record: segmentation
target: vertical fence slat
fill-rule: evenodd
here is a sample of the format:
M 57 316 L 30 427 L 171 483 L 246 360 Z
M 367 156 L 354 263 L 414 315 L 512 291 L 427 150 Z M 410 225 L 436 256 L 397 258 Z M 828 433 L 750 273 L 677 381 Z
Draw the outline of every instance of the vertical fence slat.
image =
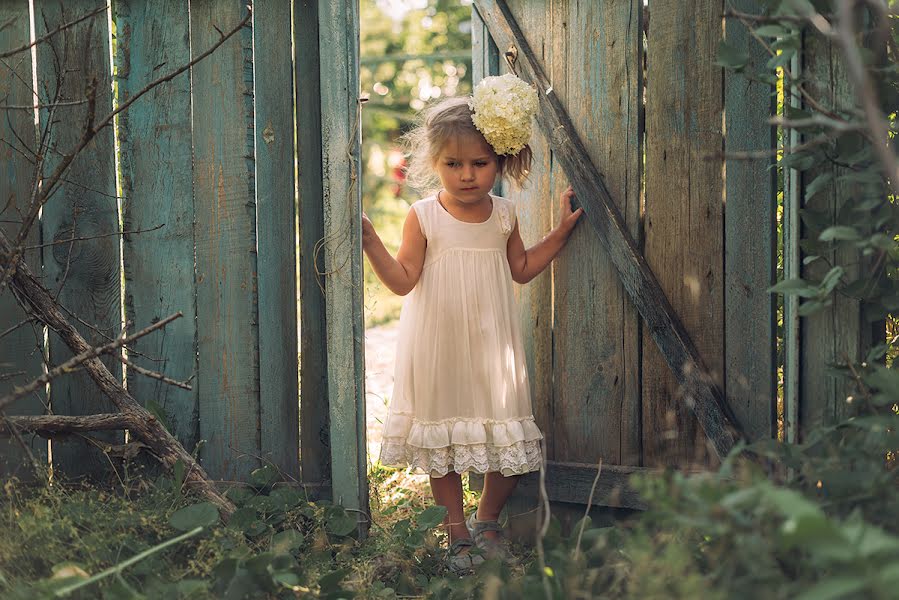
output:
M 332 484 L 334 500 L 349 508 L 368 512 L 365 412 L 364 407 L 364 332 L 362 316 L 361 196 L 360 191 L 360 126 L 358 96 L 358 55 L 359 34 L 358 7 L 354 0 L 340 0 L 329 2 L 322 0 L 319 4 L 323 178 L 324 190 L 326 297 L 328 354 L 328 377 L 331 426 Z
M 11 238 L 19 234 L 19 222 L 29 206 L 33 170 L 26 156 L 36 145 L 33 110 L 23 109 L 33 104 L 31 51 L 26 51 L 8 58 L 0 66 L 0 105 L 23 108 L 0 108 L 0 179 L 0 228 Z M 0 342 L 0 373 L 22 372 L 14 377 L 0 381 L 0 397 L 14 388 L 41 375 L 42 329 L 39 325 L 28 324 L 4 336 Z M 0 50 L 9 50 L 29 43 L 29 4 L 27 0 L 0 3 L 0 23 L 9 23 L 0 33 Z M 31 478 L 32 474 L 26 462 L 26 455 L 13 438 L 0 437 L 0 479 L 16 475 L 23 478 Z M 0 333 L 25 320 L 25 314 L 18 305 L 8 287 L 0 290 Z M 28 415 L 43 414 L 45 398 L 43 392 L 19 400 L 5 409 L 6 415 Z M 47 440 L 29 434 L 23 436 L 35 458 L 44 464 L 47 459 Z M 25 252 L 25 260 L 34 273 L 41 273 L 40 251 L 35 249 Z M 25 241 L 25 245 L 32 246 L 40 244 L 40 223 L 36 222 Z M 29 145 L 23 148 L 19 138 Z
M 262 455 L 295 478 L 299 473 L 299 404 L 297 354 L 296 221 L 294 176 L 293 70 L 291 40 L 291 8 L 289 2 L 263 2 L 256 5 L 254 13 L 254 41 L 255 69 L 261 76 L 256 79 L 255 88 L 259 307 L 260 412 Z
M 726 386 L 728 402 L 743 430 L 751 440 L 771 437 L 776 428 L 776 297 L 766 291 L 776 278 L 776 172 L 768 167 L 775 160 L 773 156 L 751 160 L 731 159 L 726 160 L 725 261 L 725 344 Z M 773 111 L 772 87 L 729 71 L 724 74 L 726 153 L 768 151 L 775 146 L 775 131 L 767 122 Z M 745 24 L 733 19 L 727 19 L 725 36 L 729 45 L 749 50 L 754 67 L 764 65 L 770 56 L 751 36 Z M 751 13 L 760 12 L 757 0 L 740 0 L 733 3 L 733 9 Z
M 156 88 L 120 115 L 119 128 L 123 202 L 123 261 L 125 277 L 126 318 L 137 329 L 179 311 L 185 315 L 160 332 L 135 341 L 128 359 L 142 367 L 161 372 L 174 379 L 184 381 L 196 375 L 196 338 L 194 265 L 190 76 L 187 72 Z M 185 18 L 188 9 L 187 0 L 167 0 L 155 2 L 120 0 L 116 3 L 117 69 L 120 102 L 126 102 L 152 80 L 190 61 L 189 24 Z M 191 452 L 199 439 L 197 389 L 184 390 L 138 374 L 133 369 L 128 371 L 128 389 L 143 405 L 156 405 L 164 412 L 168 429 Z
M 707 158 L 721 148 L 722 73 L 714 63 L 721 35 L 721 3 L 704 0 L 679 1 L 661 0 L 651 3 L 652 16 L 649 24 L 646 125 L 645 257 L 711 373 L 723 385 L 723 222 L 721 162 Z M 679 391 L 678 386 L 648 331 L 643 332 L 643 417 L 644 465 L 705 463 L 711 455 L 705 448 L 705 437 Z
M 584 223 L 574 233 L 554 269 L 555 301 L 555 394 L 554 426 L 555 460 L 594 463 L 601 457 L 606 464 L 638 465 L 640 458 L 640 358 L 638 314 L 594 231 Z M 555 32 L 567 39 L 567 95 L 561 97 L 607 187 L 635 240 L 640 240 L 641 106 L 642 2 L 637 1 L 609 3 L 572 3 L 567 14 L 553 16 L 564 21 Z M 554 200 L 568 181 L 562 180 L 554 188 Z
M 79 318 L 72 323 L 91 344 L 100 345 L 117 336 L 121 331 L 120 246 L 115 174 L 113 130 L 109 126 L 101 131 L 73 162 L 60 186 L 43 208 L 44 242 L 55 244 L 44 249 L 44 282 L 69 313 Z M 112 110 L 112 89 L 107 14 L 101 13 L 54 36 L 50 42 L 56 53 L 45 43 L 37 47 L 38 87 L 42 104 L 51 104 L 57 91 L 61 102 L 83 101 L 92 82 L 96 80 L 96 118 L 102 118 Z M 51 383 L 51 406 L 55 414 L 77 415 L 112 411 L 113 407 L 83 371 L 58 378 Z M 50 116 L 48 109 L 41 110 L 40 127 L 51 127 L 50 148 L 44 174 L 51 173 L 59 161 L 60 153 L 70 153 L 81 137 L 87 118 L 87 105 L 81 102 L 57 107 Z M 96 447 L 82 440 L 72 439 L 52 444 L 54 472 L 68 476 L 105 476 L 111 467 L 109 461 Z M 37 0 L 35 4 L 37 37 L 96 8 L 97 2 L 90 0 Z M 50 360 L 55 366 L 72 355 L 59 337 L 50 332 Z M 94 438 L 111 443 L 122 443 L 123 432 L 91 433 Z M 121 362 L 106 356 L 103 361 L 116 377 L 121 377 Z M 91 238 L 83 241 L 68 241 L 73 238 Z
M 870 343 L 872 330 L 864 321 L 858 300 L 834 292 L 832 305 L 800 320 L 800 383 L 798 412 L 800 433 L 818 425 L 846 417 L 848 413 L 846 399 L 855 386 L 847 380 L 828 372 L 828 364 L 864 360 L 860 350 Z M 841 111 L 853 107 L 853 93 L 839 49 L 822 36 L 808 31 L 804 34 L 803 53 L 803 74 L 809 78 L 805 87 L 814 98 L 825 106 Z M 804 220 L 801 238 L 815 240 L 826 226 L 839 224 L 839 214 L 853 184 L 837 183 L 836 178 L 848 171 L 834 165 L 824 165 L 801 173 L 800 200 L 804 209 L 822 215 L 829 223 L 821 227 L 813 226 L 810 219 Z M 847 269 L 844 278 L 853 282 L 864 270 L 865 261 L 856 249 L 849 247 L 833 250 L 829 244 L 822 244 L 817 253 L 827 259 L 816 261 L 802 268 L 802 278 L 820 281 L 832 265 L 843 265 Z M 806 197 L 805 188 L 817 176 L 826 171 L 833 172 L 834 181 L 810 198 Z
M 327 379 L 328 367 L 324 286 L 324 251 L 317 246 L 324 237 L 322 165 L 322 138 L 318 0 L 299 0 L 294 3 L 296 117 L 298 156 L 300 296 L 301 338 L 301 400 L 300 407 L 302 480 L 308 482 L 322 482 L 331 479 L 329 400 Z
M 243 481 L 258 464 L 260 444 L 256 275 L 256 249 L 252 95 L 252 28 L 247 26 L 192 69 L 194 181 L 196 259 L 200 436 L 205 442 L 199 455 L 211 477 Z M 227 31 L 245 16 L 244 1 L 193 0 L 190 7 L 192 56 L 204 51 L 221 38 L 218 30 Z

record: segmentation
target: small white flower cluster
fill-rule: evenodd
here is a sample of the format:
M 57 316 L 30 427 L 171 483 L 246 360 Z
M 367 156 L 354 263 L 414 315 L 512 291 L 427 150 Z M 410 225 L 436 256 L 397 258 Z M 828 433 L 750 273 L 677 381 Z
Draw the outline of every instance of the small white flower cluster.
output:
M 507 75 L 486 77 L 477 85 L 469 102 L 469 107 L 473 110 L 472 119 L 475 126 L 499 155 L 516 155 L 529 141 L 531 134 L 532 119 L 538 107 L 537 91 L 512 73 Z

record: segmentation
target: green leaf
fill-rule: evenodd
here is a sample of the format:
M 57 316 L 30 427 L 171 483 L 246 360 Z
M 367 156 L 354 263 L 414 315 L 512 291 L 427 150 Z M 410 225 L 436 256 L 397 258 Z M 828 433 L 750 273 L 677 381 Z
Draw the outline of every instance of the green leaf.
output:
M 251 472 L 251 482 L 257 487 L 270 487 L 274 482 L 278 481 L 279 477 L 278 471 L 270 465 L 266 465 Z
M 840 576 L 836 577 L 829 577 L 812 586 L 799 595 L 795 597 L 795 600 L 835 600 L 857 592 L 865 588 L 867 584 L 867 578 L 863 576 Z
M 798 315 L 802 317 L 806 317 L 814 314 L 829 306 L 829 303 L 817 300 L 810 300 L 802 303 L 797 310 Z
M 768 293 L 779 293 L 789 295 L 797 295 L 804 298 L 812 298 L 817 296 L 818 292 L 817 287 L 800 278 L 794 278 L 787 280 L 783 280 L 768 288 Z
M 875 364 L 873 370 L 863 375 L 863 381 L 869 386 L 877 390 L 885 393 L 895 399 L 899 400 L 899 371 L 879 365 Z
M 349 572 L 349 569 L 339 569 L 321 577 L 318 582 L 321 589 L 321 592 L 325 594 L 336 590 L 340 584 Z
M 861 237 L 858 231 L 854 227 L 846 226 L 831 226 L 826 229 L 819 235 L 818 239 L 823 242 L 836 241 L 855 241 L 860 239 Z
M 730 45 L 726 41 L 721 41 L 719 45 L 716 64 L 723 67 L 738 70 L 743 68 L 749 63 L 749 55 L 747 51 Z
M 184 481 L 185 473 L 185 466 L 182 460 L 179 458 L 174 465 L 173 469 L 174 477 L 174 488 L 179 494 L 182 490 Z
M 300 585 L 301 581 L 297 574 L 287 571 L 289 572 L 276 573 L 272 575 L 272 579 L 276 582 L 290 588 Z
M 197 527 L 207 527 L 219 521 L 219 513 L 217 507 L 209 502 L 202 502 L 189 506 L 185 507 L 173 513 L 169 520 L 170 526 L 179 531 L 189 531 Z
M 843 267 L 838 265 L 830 269 L 823 279 L 820 286 L 821 290 L 821 295 L 825 296 L 833 290 L 839 282 L 844 273 Z
M 834 176 L 833 171 L 827 171 L 820 174 L 810 183 L 806 186 L 805 193 L 805 200 L 808 201 L 816 194 L 822 190 L 833 180 Z
M 271 543 L 271 551 L 277 553 L 284 553 L 293 551 L 299 548 L 303 544 L 304 540 L 303 534 L 296 530 L 292 529 L 279 532 L 273 536 Z
M 326 530 L 334 535 L 343 536 L 348 535 L 356 529 L 357 525 L 357 519 L 351 515 L 341 506 L 330 506 L 327 511 L 325 518 L 326 526 Z
M 760 36 L 774 38 L 783 37 L 791 33 L 785 28 L 779 25 L 773 24 L 769 24 L 756 28 L 755 33 Z
M 447 514 L 447 510 L 445 506 L 436 505 L 429 507 L 416 516 L 417 530 L 422 531 L 433 528 L 443 522 Z
M 767 61 L 766 66 L 767 69 L 772 70 L 782 67 L 788 64 L 796 53 L 796 49 L 787 49 L 782 52 L 772 57 Z

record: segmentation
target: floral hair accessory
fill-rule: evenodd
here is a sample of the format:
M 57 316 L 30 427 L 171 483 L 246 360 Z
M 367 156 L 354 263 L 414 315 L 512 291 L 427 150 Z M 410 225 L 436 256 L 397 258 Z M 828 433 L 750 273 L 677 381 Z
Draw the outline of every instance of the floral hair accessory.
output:
M 469 102 L 469 107 L 473 111 L 472 120 L 475 126 L 498 155 L 517 155 L 529 141 L 531 135 L 532 119 L 537 110 L 538 98 L 537 91 L 513 74 L 485 77 L 476 87 Z

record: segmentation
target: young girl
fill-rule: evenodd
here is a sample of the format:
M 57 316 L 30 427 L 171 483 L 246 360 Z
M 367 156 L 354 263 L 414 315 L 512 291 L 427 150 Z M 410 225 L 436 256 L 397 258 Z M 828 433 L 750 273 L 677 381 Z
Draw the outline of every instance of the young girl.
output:
M 405 221 L 400 248 L 395 259 L 387 250 L 367 217 L 363 216 L 363 248 L 375 273 L 390 290 L 406 297 L 400 319 L 393 396 L 384 430 L 379 462 L 391 466 L 411 466 L 429 473 L 434 502 L 447 508 L 446 525 L 450 542 L 447 564 L 452 571 L 462 574 L 484 560 L 483 554 L 504 554 L 497 519 L 521 474 L 541 468 L 540 440 L 543 436 L 534 422 L 524 353 L 512 283 L 526 283 L 542 272 L 563 248 L 583 209 L 571 211 L 572 188 L 562 193 L 559 223 L 541 242 L 526 250 L 519 233 L 514 203 L 490 193 L 498 175 L 520 185 L 526 177 L 531 163 L 531 149 L 525 145 L 514 154 L 498 154 L 473 122 L 468 98 L 449 98 L 427 110 L 423 123 L 408 137 L 412 151 L 408 178 L 418 186 L 439 183 L 439 190 L 413 204 Z M 486 473 L 479 507 L 466 522 L 463 512 L 461 474 L 465 472 Z M 484 551 L 468 554 L 474 544 Z

